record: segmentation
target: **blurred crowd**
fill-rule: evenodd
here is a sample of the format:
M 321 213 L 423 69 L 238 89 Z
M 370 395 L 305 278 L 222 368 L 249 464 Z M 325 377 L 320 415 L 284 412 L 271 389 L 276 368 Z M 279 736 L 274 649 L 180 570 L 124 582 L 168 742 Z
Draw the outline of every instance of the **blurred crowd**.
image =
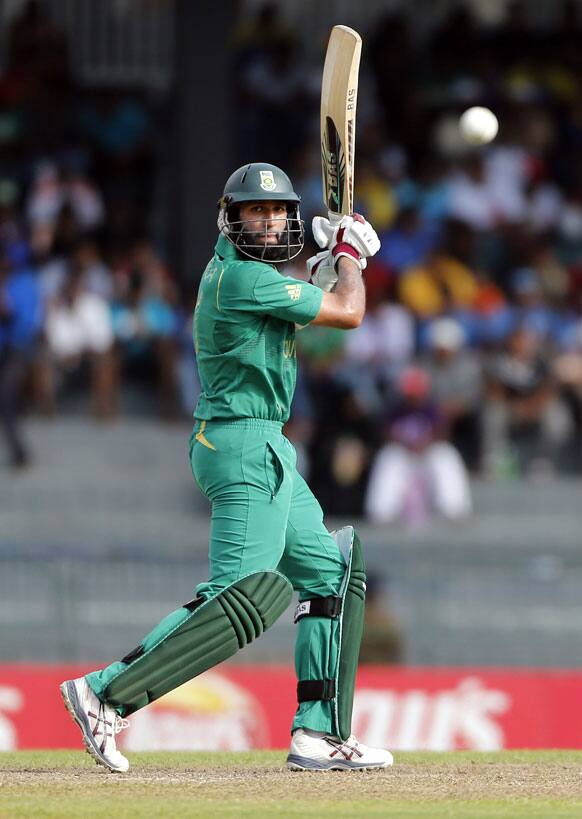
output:
M 377 20 L 365 31 L 357 131 L 355 205 L 376 227 L 383 245 L 365 273 L 369 307 L 362 326 L 351 333 L 311 327 L 298 334 L 302 376 L 288 432 L 300 447 L 312 486 L 328 512 L 365 513 L 375 521 L 420 520 L 435 512 L 459 520 L 471 515 L 470 476 L 539 478 L 582 471 L 582 91 L 581 10 L 575 2 L 556 3 L 544 23 L 531 18 L 531 4 L 509 1 L 499 19 L 479 18 L 480 3 L 455 5 L 442 20 L 420 32 L 406 6 Z M 307 224 L 322 207 L 318 149 L 317 86 L 297 33 L 286 28 L 271 4 L 235 40 L 241 98 L 246 106 L 238 136 L 243 152 L 279 162 L 292 170 Z M 458 116 L 471 105 L 489 106 L 500 119 L 500 135 L 491 146 L 476 148 L 464 142 L 458 127 Z M 287 118 L 271 150 L 266 140 L 280 105 L 314 111 L 313 121 Z M 301 276 L 301 258 L 288 271 Z
M 418 31 L 405 9 L 375 20 L 365 31 L 357 130 L 356 206 L 377 229 L 383 246 L 366 271 L 368 310 L 361 328 L 350 333 L 312 326 L 299 332 L 300 379 L 287 432 L 297 446 L 303 470 L 328 513 L 365 514 L 376 521 L 423 520 L 435 512 L 455 520 L 471 515 L 470 475 L 505 479 L 582 472 L 582 85 L 581 14 L 576 2 L 557 2 L 543 26 L 528 16 L 528 3 L 514 1 L 501 19 L 478 19 L 479 4 L 455 6 L 439 21 Z M 155 160 L 153 112 L 135 92 L 78 90 L 68 68 L 65 38 L 31 1 L 9 31 L 8 59 L 0 84 L 0 404 L 13 465 L 24 465 L 29 457 L 15 422 L 24 384 L 33 411 L 57 413 L 62 397 L 84 383 L 98 418 L 114 418 L 129 380 L 146 378 L 158 393 L 158 413 L 169 418 L 190 415 L 199 390 L 189 328 L 194 294 L 183 297 L 174 277 L 148 236 Z M 321 209 L 318 104 L 324 41 L 316 55 L 306 53 L 303 32 L 287 25 L 277 4 L 267 4 L 237 24 L 231 38 L 234 91 L 233 167 L 250 160 L 270 161 L 288 170 L 300 195 L 306 225 Z M 459 136 L 458 114 L 474 104 L 490 106 L 500 120 L 500 135 L 491 146 L 472 148 Z M 315 247 L 311 242 L 284 272 L 301 277 Z
M 18 421 L 23 408 L 47 415 L 69 411 L 91 412 L 97 419 L 108 420 L 117 416 L 128 383 L 147 385 L 131 406 L 133 412 L 149 392 L 157 395 L 157 412 L 168 419 L 180 414 L 179 385 L 180 356 L 189 312 L 181 307 L 177 283 L 151 239 L 150 227 L 156 159 L 155 110 L 139 89 L 117 87 L 92 89 L 79 86 L 70 67 L 67 38 L 38 0 L 26 0 L 6 31 L 6 58 L 0 82 L 0 420 L 11 467 L 26 467 L 32 460 Z

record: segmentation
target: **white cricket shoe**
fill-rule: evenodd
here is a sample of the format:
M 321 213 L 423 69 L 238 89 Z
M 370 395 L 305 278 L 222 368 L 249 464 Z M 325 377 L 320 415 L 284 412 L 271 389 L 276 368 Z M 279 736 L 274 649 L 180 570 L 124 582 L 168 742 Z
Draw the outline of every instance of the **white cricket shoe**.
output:
M 294 770 L 365 770 L 387 768 L 393 764 L 393 756 L 388 750 L 371 748 L 361 743 L 352 735 L 344 742 L 332 737 L 313 731 L 307 731 L 303 729 L 297 729 L 292 736 L 290 752 L 287 758 L 287 767 Z
M 128 720 L 121 718 L 112 707 L 106 705 L 99 700 L 87 683 L 84 677 L 63 682 L 60 686 L 60 690 L 65 706 L 81 730 L 84 743 L 88 752 L 93 756 L 97 763 L 115 772 L 126 772 L 129 768 L 129 762 L 116 748 L 115 735 L 128 726 Z

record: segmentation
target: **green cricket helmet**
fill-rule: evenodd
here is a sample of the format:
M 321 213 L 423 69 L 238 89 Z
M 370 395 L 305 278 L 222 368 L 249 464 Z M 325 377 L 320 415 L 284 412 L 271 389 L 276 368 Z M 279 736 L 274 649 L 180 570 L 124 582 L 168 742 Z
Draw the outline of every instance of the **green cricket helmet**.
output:
M 300 216 L 299 203 L 301 197 L 294 191 L 290 178 L 279 168 L 269 163 L 251 163 L 236 170 L 226 182 L 223 194 L 219 202 L 218 226 L 221 233 L 241 252 L 250 258 L 271 263 L 280 263 L 289 261 L 300 253 L 304 245 L 304 226 Z M 267 234 L 264 238 L 248 229 L 248 221 L 240 220 L 239 204 L 254 201 L 284 201 L 287 205 L 287 215 L 284 228 L 277 235 L 277 244 L 267 244 Z

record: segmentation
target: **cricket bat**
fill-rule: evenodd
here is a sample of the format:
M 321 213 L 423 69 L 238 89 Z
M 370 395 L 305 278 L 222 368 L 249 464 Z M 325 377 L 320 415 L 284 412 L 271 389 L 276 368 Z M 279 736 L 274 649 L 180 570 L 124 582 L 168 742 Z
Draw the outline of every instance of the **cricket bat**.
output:
M 332 29 L 327 49 L 323 73 L 321 97 L 321 140 L 323 191 L 324 202 L 329 212 L 330 221 L 339 221 L 341 216 L 353 213 L 354 161 L 355 131 L 359 63 L 361 51 L 361 36 L 348 26 L 336 25 Z

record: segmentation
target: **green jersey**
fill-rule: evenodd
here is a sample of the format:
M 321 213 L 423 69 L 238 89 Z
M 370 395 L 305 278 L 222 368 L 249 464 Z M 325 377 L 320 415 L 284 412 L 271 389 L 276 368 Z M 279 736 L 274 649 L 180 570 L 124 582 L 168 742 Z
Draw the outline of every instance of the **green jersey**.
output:
M 320 289 L 306 282 L 283 276 L 270 264 L 243 258 L 225 237 L 220 236 L 214 254 L 201 279 L 194 317 L 194 342 L 202 391 L 194 415 L 201 420 L 252 418 L 284 422 L 288 419 L 296 378 L 295 323 L 305 325 L 314 319 L 320 310 L 323 294 Z

